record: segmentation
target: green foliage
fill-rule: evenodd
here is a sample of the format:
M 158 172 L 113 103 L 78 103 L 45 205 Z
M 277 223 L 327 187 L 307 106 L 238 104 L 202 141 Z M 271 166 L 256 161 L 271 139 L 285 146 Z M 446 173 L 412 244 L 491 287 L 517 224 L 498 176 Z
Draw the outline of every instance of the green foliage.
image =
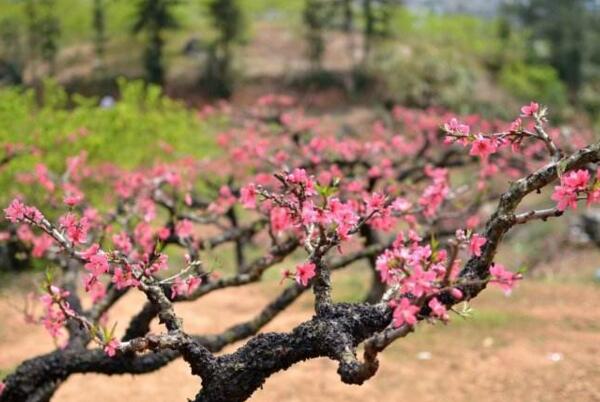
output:
M 189 155 L 200 158 L 217 151 L 209 132 L 209 126 L 198 119 L 193 112 L 183 105 L 164 96 L 158 86 L 147 86 L 142 82 L 120 82 L 120 99 L 110 108 L 99 107 L 97 99 L 75 95 L 70 99 L 60 87 L 48 81 L 45 85 L 40 107 L 33 91 L 13 88 L 0 90 L 0 137 L 3 143 L 19 143 L 39 148 L 42 152 L 41 161 L 57 171 L 63 170 L 67 157 L 86 151 L 91 164 L 109 162 L 124 167 L 131 168 L 149 164 L 156 159 L 170 160 L 183 155 Z M 29 153 L 13 160 L 0 174 L 0 189 L 15 189 L 14 177 L 20 172 L 29 172 L 41 159 Z M 167 155 L 162 148 L 167 144 L 173 148 L 173 153 Z M 88 134 L 74 140 L 70 139 L 83 131 Z
M 500 85 L 524 102 L 535 100 L 539 101 L 557 111 L 567 105 L 568 101 L 566 87 L 559 78 L 557 72 L 553 67 L 545 65 L 530 65 L 521 62 L 511 64 L 502 69 L 499 76 Z
M 583 71 L 586 61 L 592 54 L 598 52 L 589 40 L 589 33 L 597 32 L 598 13 L 594 11 L 597 7 L 592 0 L 532 0 L 525 3 L 518 3 L 510 10 L 531 33 L 529 44 L 534 58 L 538 61 L 549 62 L 558 72 L 559 76 L 573 92 L 577 92 L 584 81 Z M 549 51 L 539 51 L 545 48 Z
M 468 64 L 455 52 L 424 45 L 412 48 L 399 48 L 391 49 L 387 47 L 381 48 L 375 56 L 375 61 L 370 68 L 371 75 L 379 77 L 382 83 L 381 90 L 387 98 L 397 103 L 418 107 L 441 106 L 462 112 L 471 106 L 468 101 L 475 91 L 475 82 L 480 78 L 481 72 L 477 71 L 477 66 Z
M 417 14 L 405 8 L 396 8 L 391 18 L 390 26 L 391 34 L 405 42 L 411 44 L 421 43 L 446 49 L 451 49 L 466 58 L 484 60 L 494 57 L 504 46 L 498 32 L 499 21 L 489 20 L 483 20 L 472 16 L 456 14 L 457 15 Z M 518 54 L 520 50 L 516 45 L 509 50 Z

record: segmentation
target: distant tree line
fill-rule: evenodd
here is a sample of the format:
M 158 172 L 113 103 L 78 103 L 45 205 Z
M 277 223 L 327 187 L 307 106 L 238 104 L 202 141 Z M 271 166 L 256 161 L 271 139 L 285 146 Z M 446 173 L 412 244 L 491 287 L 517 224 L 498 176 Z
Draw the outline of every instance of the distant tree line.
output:
M 595 0 L 522 0 L 507 5 L 502 16 L 512 23 L 512 27 L 524 30 L 528 33 L 529 58 L 531 62 L 550 63 L 556 70 L 560 78 L 567 86 L 572 101 L 576 102 L 586 82 L 600 82 L 600 48 L 597 44 L 600 37 L 600 3 Z
M 61 24 L 56 8 L 55 0 L 24 0 L 23 5 L 23 12 L 27 21 L 24 29 L 8 18 L 0 19 L 0 77 L 8 77 L 8 82 L 18 84 L 22 82 L 25 65 L 29 65 L 34 80 L 45 75 L 54 75 L 61 34 Z M 214 37 L 208 45 L 208 59 L 205 71 L 205 81 L 211 83 L 213 92 L 218 96 L 228 96 L 232 93 L 233 77 L 232 71 L 233 53 L 233 45 L 239 42 L 243 33 L 243 15 L 238 0 L 207 0 L 205 9 L 215 33 Z M 164 55 L 165 35 L 167 31 L 176 29 L 181 26 L 176 8 L 182 4 L 183 0 L 135 0 L 135 11 L 131 26 L 132 34 L 141 37 L 144 44 L 143 61 L 146 80 L 151 83 L 163 84 L 165 80 L 165 59 Z M 108 37 L 106 27 L 106 9 L 109 5 L 109 0 L 93 0 L 91 9 L 94 51 L 97 66 L 103 67 Z M 23 47 L 29 50 L 23 52 Z
M 600 101 L 595 101 L 600 93 L 600 48 L 596 44 L 600 38 L 600 6 L 597 0 L 521 0 L 508 2 L 499 15 L 500 36 L 509 38 L 513 31 L 526 32 L 527 63 L 552 66 L 568 90 L 570 102 L 577 103 L 588 97 L 586 105 L 592 112 L 600 111 Z M 166 66 L 164 48 L 168 32 L 181 26 L 180 6 L 187 1 L 197 1 L 209 19 L 212 35 L 207 35 L 206 59 L 201 72 L 202 87 L 215 96 L 228 97 L 233 93 L 235 81 L 235 48 L 242 43 L 246 24 L 240 0 L 133 0 L 134 10 L 130 31 L 143 43 L 143 62 L 145 78 L 148 82 L 161 84 L 165 82 Z M 305 0 L 301 16 L 306 55 L 311 73 L 324 72 L 324 59 L 328 43 L 327 34 L 337 32 L 346 36 L 347 56 L 351 63 L 351 72 L 365 72 L 372 61 L 373 50 L 381 40 L 391 36 L 392 15 L 404 0 Z M 24 72 L 27 68 L 34 82 L 45 75 L 54 75 L 61 36 L 61 20 L 58 14 L 56 0 L 22 0 L 25 25 L 0 16 L 0 79 L 17 84 L 24 81 Z M 107 10 L 111 5 L 111 0 L 92 0 L 90 4 L 92 42 L 96 60 L 95 65 L 100 71 L 106 64 L 107 45 L 109 41 L 107 26 Z

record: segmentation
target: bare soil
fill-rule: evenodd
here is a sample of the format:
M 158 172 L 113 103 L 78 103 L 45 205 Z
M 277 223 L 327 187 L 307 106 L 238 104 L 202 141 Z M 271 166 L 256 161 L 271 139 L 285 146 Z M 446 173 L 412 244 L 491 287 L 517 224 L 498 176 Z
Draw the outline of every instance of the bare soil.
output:
M 472 318 L 454 317 L 449 325 L 421 324 L 415 333 L 395 344 L 382 355 L 379 375 L 361 387 L 342 384 L 337 376 L 335 363 L 324 359 L 311 360 L 275 375 L 253 396 L 252 401 L 307 401 L 440 401 L 600 401 L 600 286 L 592 277 L 600 254 L 596 251 L 566 256 L 551 267 L 552 276 L 523 281 L 511 297 L 506 297 L 498 290 L 490 289 L 474 302 L 475 313 Z M 191 375 L 185 364 L 180 360 L 157 372 L 137 377 L 129 376 L 76 375 L 69 379 L 60 389 L 54 398 L 54 402 L 104 401 L 183 401 L 194 396 L 200 387 L 199 381 Z M 218 292 L 196 303 L 177 305 L 177 310 L 184 318 L 185 327 L 192 333 L 208 333 L 222 330 L 234 322 L 250 318 L 279 290 L 276 280 L 264 284 Z M 53 344 L 42 328 L 27 324 L 4 296 L 0 303 L 0 368 L 7 373 L 22 360 L 52 350 Z M 264 331 L 285 331 L 311 315 L 311 295 L 307 294 L 267 327 Z M 120 329 L 125 328 L 126 316 L 132 314 L 140 304 L 140 295 L 133 294 L 120 302 L 110 320 L 121 320 Z M 352 273 L 339 273 L 336 279 L 351 292 Z M 240 345 L 234 345 L 227 352 Z

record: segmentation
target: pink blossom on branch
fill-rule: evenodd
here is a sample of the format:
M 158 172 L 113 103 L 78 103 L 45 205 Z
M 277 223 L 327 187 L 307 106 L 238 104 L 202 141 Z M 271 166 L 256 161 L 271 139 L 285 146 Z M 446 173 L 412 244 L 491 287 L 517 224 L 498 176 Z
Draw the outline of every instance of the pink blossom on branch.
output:
M 22 203 L 19 199 L 14 199 L 4 211 L 6 219 L 13 223 L 16 223 L 21 221 L 24 219 L 27 209 L 26 205 Z
M 444 126 L 445 131 L 452 133 L 459 134 L 466 136 L 468 136 L 470 132 L 470 127 L 466 124 L 460 123 L 456 118 L 452 118 L 451 120 L 447 122 Z
M 178 296 L 188 296 L 194 292 L 202 283 L 202 279 L 198 277 L 193 277 L 188 277 L 185 281 L 178 276 L 174 281 L 171 287 L 171 298 L 175 299 Z
M 114 357 L 120 345 L 120 343 L 117 338 L 112 338 L 105 344 L 104 348 L 104 352 L 110 357 Z
M 240 199 L 244 207 L 251 209 L 256 207 L 256 195 L 257 197 L 256 186 L 252 183 L 251 183 L 241 188 L 240 193 Z
M 436 298 L 434 297 L 429 301 L 428 305 L 431 310 L 433 316 L 434 316 L 442 320 L 446 320 L 449 318 L 448 315 L 446 307 Z
M 23 204 L 18 198 L 14 198 L 7 208 L 4 209 L 6 219 L 13 223 L 21 222 L 28 219 L 35 223 L 39 224 L 44 218 L 41 212 L 37 208 Z
M 67 213 L 59 218 L 59 222 L 61 227 L 66 233 L 69 239 L 74 243 L 85 243 L 87 240 L 88 231 L 90 227 L 89 221 L 84 217 L 79 219 L 72 213 Z
M 524 105 L 526 106 L 521 107 L 521 112 L 522 116 L 526 117 L 530 117 L 535 115 L 539 110 L 539 104 L 535 102 L 531 101 L 529 105 Z
M 303 286 L 307 286 L 309 281 L 316 275 L 316 267 L 314 263 L 310 262 L 306 262 L 297 266 L 296 269 L 295 279 L 297 283 Z
M 498 285 L 507 295 L 511 293 L 517 281 L 520 277 L 519 275 L 507 270 L 502 264 L 494 263 L 490 269 L 491 283 Z
M 498 149 L 498 144 L 496 139 L 484 137 L 484 136 L 480 134 L 476 136 L 476 139 L 472 142 L 472 146 L 469 154 L 473 156 L 478 156 L 483 159 L 487 159 L 490 155 L 495 153 Z
M 184 219 L 176 223 L 175 230 L 175 232 L 179 238 L 184 239 L 192 237 L 194 229 L 193 224 L 190 220 Z
M 470 241 L 469 246 L 469 250 L 471 254 L 478 257 L 481 256 L 481 249 L 483 245 L 487 242 L 486 238 L 478 234 L 473 234 Z
M 417 314 L 420 309 L 418 306 L 412 304 L 408 298 L 402 298 L 400 302 L 394 303 L 393 308 L 393 323 L 394 327 L 399 327 L 405 324 L 410 325 L 415 325 L 417 322 Z
M 590 175 L 588 171 L 581 169 L 576 171 L 569 172 L 562 176 L 560 181 L 560 185 L 556 186 L 551 197 L 553 200 L 557 202 L 557 210 L 564 211 L 569 208 L 577 209 L 578 193 L 586 191 L 590 180 Z

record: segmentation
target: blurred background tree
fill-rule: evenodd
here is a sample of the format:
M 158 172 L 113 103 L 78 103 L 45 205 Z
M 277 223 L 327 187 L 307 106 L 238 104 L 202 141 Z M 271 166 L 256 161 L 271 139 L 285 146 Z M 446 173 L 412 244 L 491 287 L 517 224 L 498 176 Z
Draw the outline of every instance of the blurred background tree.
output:
M 94 49 L 98 65 L 101 66 L 104 61 L 105 50 L 107 38 L 106 37 L 106 21 L 105 0 L 93 0 L 93 19 L 92 17 L 94 33 Z
M 305 26 L 305 38 L 307 46 L 307 56 L 311 66 L 314 71 L 318 71 L 322 69 L 323 57 L 326 49 L 325 36 L 325 30 L 329 23 L 330 13 L 326 11 L 330 8 L 326 1 L 320 0 L 306 0 L 303 12 L 303 22 Z
M 18 22 L 8 17 L 0 18 L 0 84 L 9 85 L 18 85 L 23 83 L 23 71 L 25 63 L 24 44 L 22 40 L 21 26 Z
M 45 70 L 47 75 L 53 75 L 55 71 L 55 67 L 56 57 L 59 50 L 59 42 L 61 31 L 59 18 L 56 14 L 56 5 L 54 0 L 27 0 L 25 3 L 25 12 L 27 19 L 27 30 L 29 53 L 28 57 L 31 64 L 31 72 L 34 82 L 38 80 Z M 44 63 L 39 66 L 38 63 Z M 41 72 L 38 67 L 42 68 Z
M 207 5 L 210 24 L 216 34 L 214 38 L 209 45 L 207 61 L 202 79 L 200 84 L 208 91 L 211 96 L 218 97 L 227 98 L 231 96 L 233 92 L 235 83 L 235 74 L 233 69 L 234 57 L 234 46 L 240 43 L 243 37 L 244 27 L 245 22 L 243 17 L 241 8 L 236 0 L 210 0 Z
M 163 53 L 164 39 L 164 30 L 179 28 L 179 23 L 173 9 L 180 3 L 178 0 L 138 0 L 136 13 L 132 29 L 134 33 L 144 32 L 146 44 L 144 54 L 144 65 L 148 81 L 152 83 L 162 84 L 164 81 L 165 70 Z
M 553 117 L 560 120 L 579 115 L 600 123 L 600 50 L 595 44 L 600 38 L 600 13 L 597 0 L 450 1 L 400 0 L 139 0 L 128 2 L 101 0 L 0 0 L 0 82 L 6 85 L 38 85 L 43 77 L 52 76 L 69 90 L 101 95 L 117 92 L 116 77 L 140 78 L 162 85 L 168 93 L 191 102 L 203 102 L 213 98 L 229 98 L 257 87 L 304 93 L 325 90 L 339 91 L 354 102 L 400 103 L 422 107 L 460 108 L 462 112 L 504 113 L 507 105 L 537 99 L 558 111 Z

